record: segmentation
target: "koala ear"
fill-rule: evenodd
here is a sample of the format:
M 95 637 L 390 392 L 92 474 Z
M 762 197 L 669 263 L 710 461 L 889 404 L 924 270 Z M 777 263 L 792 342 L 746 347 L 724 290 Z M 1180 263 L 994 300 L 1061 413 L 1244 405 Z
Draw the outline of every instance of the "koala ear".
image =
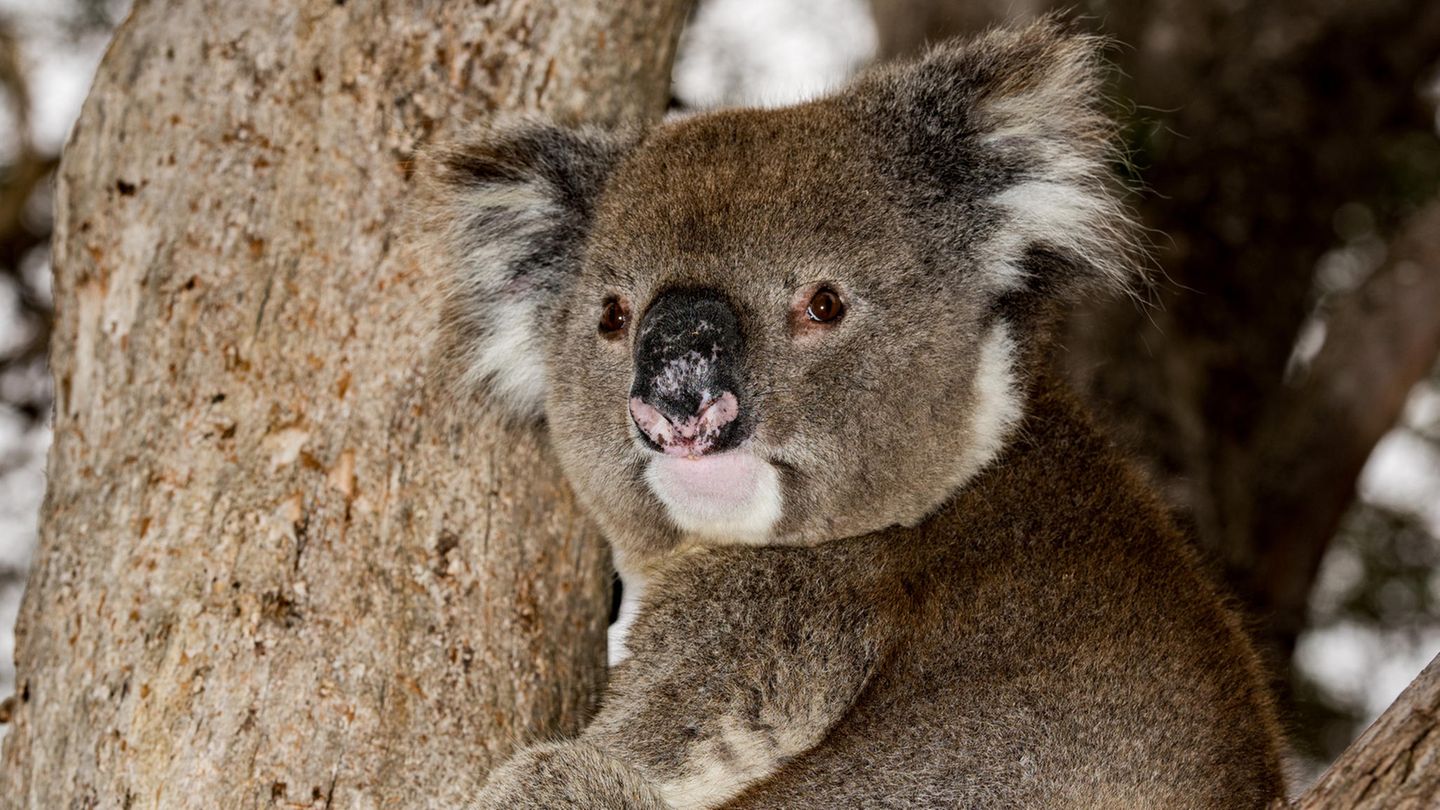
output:
M 876 78 L 886 86 L 893 117 L 905 130 L 892 133 L 912 178 L 920 175 L 930 190 L 925 205 L 938 204 L 945 215 L 979 230 L 966 240 L 971 261 L 978 259 L 997 290 L 1006 294 L 1034 291 L 1052 299 L 1059 292 L 1084 288 L 1127 289 L 1139 278 L 1134 226 L 1113 174 L 1118 140 L 1113 122 L 1103 110 L 1104 39 L 1072 33 L 1054 16 L 1022 28 L 994 30 L 972 41 L 942 44 L 908 65 L 897 66 Z
M 418 241 L 427 260 L 441 262 L 436 371 L 448 385 L 461 390 L 481 390 L 503 407 L 508 416 L 531 420 L 542 418 L 546 388 L 546 352 L 566 295 L 576 278 L 595 203 L 610 173 L 634 143 L 634 135 L 591 129 L 571 129 L 532 120 L 494 124 L 430 152 L 423 161 Z

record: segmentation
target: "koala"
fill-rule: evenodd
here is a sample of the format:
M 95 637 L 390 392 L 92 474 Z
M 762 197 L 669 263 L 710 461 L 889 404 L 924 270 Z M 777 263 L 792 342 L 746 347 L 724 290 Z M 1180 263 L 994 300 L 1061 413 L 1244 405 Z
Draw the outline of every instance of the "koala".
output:
M 1282 741 L 1266 677 L 1237 615 L 1147 487 L 1051 371 L 1056 317 L 1079 296 L 1136 284 L 1135 233 L 1109 174 L 1114 132 L 1100 105 L 1101 43 L 1049 20 L 935 48 L 915 61 L 874 68 L 834 95 L 784 109 L 714 111 L 642 128 L 605 130 L 526 120 L 489 126 L 431 154 L 423 171 L 425 254 L 443 266 L 438 369 L 465 390 L 476 389 L 514 418 L 542 426 L 566 477 L 609 541 L 625 593 L 603 705 L 579 738 L 528 747 L 493 772 L 472 808 L 1262 807 L 1283 797 Z

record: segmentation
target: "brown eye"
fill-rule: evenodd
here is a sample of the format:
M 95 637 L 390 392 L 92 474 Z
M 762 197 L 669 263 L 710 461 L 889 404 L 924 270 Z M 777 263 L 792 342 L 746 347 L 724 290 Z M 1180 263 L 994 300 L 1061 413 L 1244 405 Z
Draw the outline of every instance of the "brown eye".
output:
M 615 337 L 625 328 L 628 322 L 628 312 L 626 308 L 619 300 L 611 298 L 607 300 L 603 307 L 599 323 L 599 332 L 608 337 Z
M 828 288 L 820 288 L 809 301 L 806 311 L 806 316 L 811 320 L 818 323 L 830 323 L 839 319 L 844 314 L 844 306 L 838 294 Z

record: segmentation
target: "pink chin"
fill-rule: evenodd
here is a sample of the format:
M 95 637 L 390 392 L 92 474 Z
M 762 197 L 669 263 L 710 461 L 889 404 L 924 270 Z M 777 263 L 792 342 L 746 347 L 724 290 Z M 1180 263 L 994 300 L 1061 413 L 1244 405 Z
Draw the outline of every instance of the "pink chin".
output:
M 656 457 L 652 462 L 651 480 L 658 496 L 673 508 L 678 507 L 699 517 L 722 518 L 749 507 L 754 501 L 761 478 L 767 467 L 766 463 L 746 452 L 728 452 L 716 455 L 693 458 L 666 456 Z

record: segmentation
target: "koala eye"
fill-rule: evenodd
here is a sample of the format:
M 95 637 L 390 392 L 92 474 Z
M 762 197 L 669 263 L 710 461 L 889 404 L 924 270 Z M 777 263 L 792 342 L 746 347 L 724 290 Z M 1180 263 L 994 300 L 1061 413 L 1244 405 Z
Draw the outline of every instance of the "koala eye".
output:
M 830 323 L 836 321 L 844 315 L 844 304 L 839 295 L 828 287 L 821 287 L 813 296 L 807 306 L 805 313 L 810 320 L 819 323 Z
M 608 338 L 617 338 L 627 325 L 629 318 L 628 308 L 619 300 L 613 297 L 606 300 L 603 306 L 598 327 L 601 334 Z

